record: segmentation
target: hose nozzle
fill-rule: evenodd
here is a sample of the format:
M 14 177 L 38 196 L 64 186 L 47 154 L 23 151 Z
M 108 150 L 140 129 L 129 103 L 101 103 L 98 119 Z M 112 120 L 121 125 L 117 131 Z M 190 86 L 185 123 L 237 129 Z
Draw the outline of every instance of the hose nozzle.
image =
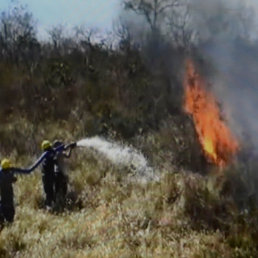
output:
M 78 145 L 76 144 L 78 143 L 74 142 L 69 145 L 71 149 L 72 148 L 74 148 Z

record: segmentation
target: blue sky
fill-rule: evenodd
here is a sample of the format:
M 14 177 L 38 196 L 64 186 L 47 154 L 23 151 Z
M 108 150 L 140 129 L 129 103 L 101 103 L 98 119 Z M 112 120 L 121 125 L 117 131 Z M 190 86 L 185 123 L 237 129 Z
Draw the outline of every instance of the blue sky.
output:
M 33 13 L 34 17 L 38 22 L 38 28 L 41 34 L 44 34 L 44 30 L 51 28 L 53 25 L 57 25 L 61 24 L 71 28 L 76 25 L 84 24 L 91 27 L 96 27 L 100 28 L 104 30 L 108 30 L 112 28 L 112 21 L 117 17 L 119 13 L 121 0 L 19 0 L 18 2 L 23 5 L 27 5 L 28 9 Z M 12 1 L 10 0 L 0 0 L 0 10 L 3 11 L 8 9 L 11 5 Z

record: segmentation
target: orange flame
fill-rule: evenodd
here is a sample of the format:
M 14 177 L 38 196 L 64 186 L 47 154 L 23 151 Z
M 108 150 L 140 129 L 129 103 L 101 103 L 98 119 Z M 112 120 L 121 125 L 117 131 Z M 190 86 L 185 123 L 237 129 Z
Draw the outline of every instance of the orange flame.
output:
M 239 146 L 237 140 L 233 136 L 223 120 L 222 120 L 219 107 L 215 99 L 210 92 L 205 89 L 205 82 L 197 72 L 192 61 L 188 60 L 186 64 L 186 73 L 184 82 L 185 92 L 185 111 L 192 115 L 198 137 L 203 148 L 205 155 L 209 161 L 221 167 L 223 167 L 229 163 L 238 150 Z

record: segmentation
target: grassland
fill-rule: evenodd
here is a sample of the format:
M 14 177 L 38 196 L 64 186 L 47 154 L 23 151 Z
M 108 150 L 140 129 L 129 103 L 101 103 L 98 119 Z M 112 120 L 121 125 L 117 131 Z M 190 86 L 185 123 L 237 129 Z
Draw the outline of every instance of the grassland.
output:
M 15 185 L 16 207 L 16 215 L 14 223 L 3 227 L 0 234 L 0 257 L 7 257 L 254 257 L 258 256 L 257 245 L 258 228 L 257 219 L 257 210 L 248 206 L 247 210 L 240 209 L 227 186 L 232 180 L 232 173 L 226 172 L 214 173 L 204 176 L 181 169 L 171 165 L 169 158 L 165 163 L 164 145 L 160 150 L 156 149 L 153 154 L 157 158 L 149 157 L 156 165 L 160 180 L 155 182 L 142 183 L 136 178 L 129 177 L 129 169 L 116 167 L 100 156 L 88 149 L 77 149 L 73 154 L 72 158 L 68 161 L 70 182 L 69 192 L 70 202 L 64 210 L 47 211 L 42 207 L 43 195 L 41 180 L 41 175 L 39 171 L 31 175 L 18 177 L 18 181 Z M 33 155 L 20 155 L 14 150 L 10 156 L 18 165 L 23 166 L 30 164 L 37 156 Z M 158 138 L 161 143 L 162 133 L 158 135 L 149 135 L 146 139 L 156 145 Z M 42 130 L 42 138 L 51 129 Z M 67 139 L 72 139 L 72 134 L 66 131 Z M 157 165 L 162 161 L 162 167 Z
M 44 199 L 40 171 L 27 176 L 19 176 L 14 188 L 16 201 L 16 214 L 14 223 L 2 226 L 0 234 L 0 257 L 226 257 L 258 257 L 258 220 L 257 199 L 248 197 L 249 188 L 256 193 L 257 185 L 256 173 L 258 164 L 243 164 L 237 160 L 230 168 L 218 171 L 206 165 L 191 119 L 183 111 L 183 86 L 184 62 L 186 58 L 193 57 L 204 75 L 216 77 L 217 70 L 195 45 L 177 45 L 171 38 L 153 31 L 148 31 L 142 41 L 137 43 L 130 33 L 130 27 L 122 27 L 116 48 L 107 38 L 97 43 L 89 30 L 73 33 L 70 37 L 57 29 L 58 42 L 53 33 L 49 42 L 40 42 L 36 37 L 36 28 L 32 14 L 22 7 L 10 12 L 2 12 L 0 16 L 0 157 L 9 157 L 16 166 L 27 167 L 40 155 L 39 145 L 43 139 L 72 141 L 96 135 L 101 135 L 133 146 L 145 155 L 161 180 L 143 183 L 130 173 L 130 169 L 115 166 L 89 149 L 77 149 L 68 163 L 70 183 L 69 192 L 69 202 L 64 210 L 57 207 L 52 211 L 45 210 L 42 204 Z M 244 37 L 237 37 L 237 41 L 247 44 L 245 32 Z M 253 49 L 252 43 L 247 49 Z

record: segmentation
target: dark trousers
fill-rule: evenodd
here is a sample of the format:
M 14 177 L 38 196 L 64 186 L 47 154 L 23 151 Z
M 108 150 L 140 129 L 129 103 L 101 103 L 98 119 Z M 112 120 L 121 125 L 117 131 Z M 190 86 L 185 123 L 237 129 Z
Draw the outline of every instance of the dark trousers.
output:
M 55 191 L 56 195 L 58 195 L 63 198 L 66 196 L 68 187 L 67 184 L 68 186 L 68 180 L 67 176 L 60 172 L 58 173 L 56 173 L 55 178 Z
M 54 174 L 53 176 L 51 175 L 43 175 L 42 179 L 43 185 L 44 190 L 46 195 L 45 205 L 50 206 L 51 206 L 52 202 L 54 202 Z
M 6 205 L 0 204 L 0 216 L 2 221 L 13 222 L 15 214 L 15 210 L 13 206 L 11 205 Z

